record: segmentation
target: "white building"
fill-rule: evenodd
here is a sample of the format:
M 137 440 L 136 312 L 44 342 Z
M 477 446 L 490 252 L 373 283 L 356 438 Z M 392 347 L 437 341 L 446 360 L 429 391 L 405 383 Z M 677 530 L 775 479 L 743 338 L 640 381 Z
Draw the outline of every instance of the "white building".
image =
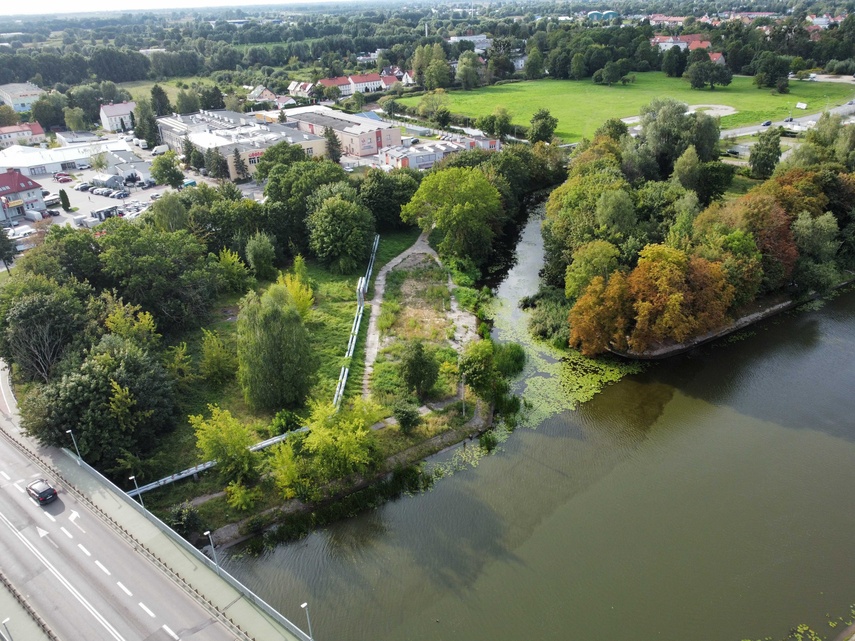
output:
M 22 124 L 8 126 L 4 127 L 0 127 L 0 149 L 8 147 L 12 145 L 21 144 L 27 145 L 41 143 L 45 141 L 45 136 L 44 131 L 39 123 L 20 123 Z
M 322 136 L 328 127 L 334 131 L 341 144 L 342 153 L 363 157 L 377 154 L 381 148 L 401 145 L 401 133 L 400 128 L 382 120 L 376 120 L 353 114 L 349 114 L 322 106 L 317 105 L 290 109 L 286 113 L 290 123 L 295 123 L 301 132 Z
M 28 82 L 26 83 L 13 83 L 0 85 L 0 100 L 4 104 L 11 106 L 18 113 L 30 111 L 33 103 L 37 101 L 46 92 L 34 84 Z
M 126 101 L 118 104 L 102 105 L 100 111 L 100 117 L 103 129 L 111 132 L 122 131 L 127 131 L 133 129 L 131 114 L 137 105 L 133 101 L 129 102 Z
M 0 175 L 0 206 L 2 210 L 3 220 L 9 225 L 13 219 L 24 216 L 26 212 L 31 210 L 44 211 L 45 207 L 40 184 L 25 176 L 13 169 L 8 169 Z
M 14 145 L 0 151 L 0 167 L 5 167 L 17 169 L 25 176 L 43 176 L 62 171 L 74 171 L 81 165 L 90 164 L 93 156 L 104 152 L 109 157 L 109 152 L 116 150 L 130 151 L 128 143 L 123 140 L 110 141 L 68 146 L 51 149 L 44 149 Z

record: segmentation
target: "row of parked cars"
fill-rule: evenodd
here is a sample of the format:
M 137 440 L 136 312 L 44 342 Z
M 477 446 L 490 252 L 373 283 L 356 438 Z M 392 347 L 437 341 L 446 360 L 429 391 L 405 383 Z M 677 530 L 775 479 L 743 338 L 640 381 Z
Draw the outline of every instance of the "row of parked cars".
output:
M 130 193 L 125 189 L 115 189 L 103 187 L 96 187 L 88 183 L 80 183 L 74 187 L 75 190 L 80 191 L 87 191 L 92 194 L 106 196 L 113 198 L 118 198 L 120 199 L 129 197 Z

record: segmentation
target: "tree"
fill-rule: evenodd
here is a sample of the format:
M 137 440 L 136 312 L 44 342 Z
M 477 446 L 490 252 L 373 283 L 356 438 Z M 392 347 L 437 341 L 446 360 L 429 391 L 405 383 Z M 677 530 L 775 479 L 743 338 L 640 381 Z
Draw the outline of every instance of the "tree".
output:
M 400 105 L 398 104 L 393 96 L 384 96 L 379 99 L 378 103 L 383 111 L 388 117 L 393 118 L 401 111 Z
M 758 140 L 751 148 L 749 159 L 749 164 L 753 174 L 756 178 L 765 179 L 770 177 L 781 156 L 782 152 L 780 144 L 781 132 L 780 128 L 770 128 L 760 133 Z
M 233 163 L 236 175 L 239 180 L 245 180 L 249 175 L 249 170 L 237 147 L 233 151 Z
M 227 347 L 218 333 L 203 328 L 202 355 L 199 366 L 201 375 L 210 383 L 215 386 L 221 386 L 233 379 L 237 370 L 237 361 L 234 352 Z
M 558 123 L 557 118 L 553 117 L 547 109 L 541 107 L 532 117 L 530 122 L 529 139 L 531 143 L 542 142 L 551 142 L 553 135 Z
M 63 210 L 67 212 L 71 210 L 71 207 L 68 196 L 65 189 L 60 189 L 58 193 Z
M 92 349 L 80 365 L 60 379 L 38 389 L 21 404 L 22 427 L 42 443 L 58 446 L 67 444 L 67 426 L 74 425 L 77 445 L 88 463 L 108 469 L 115 468 L 121 458 L 147 451 L 173 423 L 174 390 L 171 378 L 157 357 L 130 341 L 108 334 Z
M 567 268 L 565 283 L 565 295 L 568 300 L 575 301 L 585 290 L 595 277 L 600 276 L 605 280 L 618 267 L 619 249 L 612 244 L 603 240 L 594 240 L 576 249 L 572 255 L 572 261 Z
M 442 108 L 447 108 L 450 103 L 450 98 L 444 89 L 437 89 L 424 94 L 419 102 L 418 111 L 420 116 L 428 118 L 433 118 L 436 112 Z
M 438 128 L 443 129 L 447 127 L 450 123 L 451 119 L 451 114 L 449 109 L 445 107 L 441 107 L 434 112 L 433 119 L 434 122 Z
M 227 160 L 217 148 L 212 147 L 207 150 L 205 154 L 205 167 L 208 172 L 209 176 L 219 180 L 225 180 L 230 177 L 230 173 Z
M 351 273 L 358 269 L 368 257 L 374 234 L 374 218 L 369 210 L 356 202 L 347 201 L 339 196 L 326 199 L 313 213 L 308 215 L 307 224 L 309 232 L 309 246 L 317 258 L 335 272 L 344 274 Z
M 146 100 L 138 100 L 133 115 L 135 137 L 146 140 L 150 149 L 156 146 L 158 138 L 158 132 L 154 113 L 150 101 Z
M 288 407 L 296 407 L 303 403 L 308 393 L 312 377 L 313 363 L 308 333 L 298 312 L 293 306 L 284 306 L 266 294 L 260 297 L 251 291 L 242 301 L 237 323 L 238 379 L 247 403 L 252 408 L 273 411 Z
M 814 218 L 809 212 L 801 212 L 793 222 L 792 227 L 794 238 L 800 254 L 794 275 L 794 279 L 801 290 L 825 293 L 840 280 L 835 258 L 841 244 L 838 238 L 839 231 L 836 219 L 830 211 Z
M 475 124 L 477 128 L 481 129 L 485 134 L 504 140 L 511 130 L 511 116 L 505 108 L 501 106 L 497 106 L 491 115 L 482 117 L 477 120 Z
M 2 228 L 0 231 L 0 262 L 1 260 L 9 273 L 9 264 L 14 260 L 17 253 L 17 245 L 15 241 L 9 237 L 6 229 Z
M 732 81 L 732 72 L 724 66 L 716 64 L 707 59 L 703 61 L 690 64 L 683 75 L 690 83 L 692 89 L 702 89 L 708 85 L 711 90 L 715 89 L 715 85 L 728 86 Z
M 0 127 L 10 126 L 18 124 L 20 117 L 11 106 L 3 104 L 4 105 L 0 105 Z
M 55 126 L 62 126 L 64 123 L 64 109 L 69 105 L 66 96 L 57 92 L 51 92 L 41 96 L 32 105 L 31 110 L 31 114 L 33 121 L 40 123 L 46 131 Z
M 426 352 L 422 342 L 417 340 L 411 342 L 404 351 L 400 365 L 401 377 L 405 384 L 408 392 L 413 391 L 422 403 L 436 382 L 439 371 L 439 366 L 435 358 L 430 354 Z
M 572 58 L 570 65 L 570 75 L 573 79 L 580 80 L 587 76 L 587 71 L 584 54 L 580 53 L 575 53 Z
M 217 405 L 207 405 L 211 415 L 208 419 L 201 415 L 190 415 L 188 420 L 196 435 L 197 447 L 204 460 L 216 460 L 218 473 L 225 482 L 253 480 L 257 475 L 258 455 L 249 449 L 256 440 L 251 429 L 233 417 L 229 411 L 220 409 Z
M 476 87 L 480 84 L 480 78 L 479 73 L 480 63 L 474 52 L 467 51 L 460 55 L 455 79 L 461 85 L 464 90 L 470 90 Z
M 451 168 L 434 172 L 425 177 L 412 199 L 401 211 L 401 217 L 405 222 L 416 223 L 424 230 L 435 228 L 443 235 L 438 247 L 441 255 L 468 261 L 479 267 L 488 257 L 493 240 L 503 225 L 505 218 L 499 193 L 479 169 Z
M 92 154 L 89 159 L 89 163 L 94 171 L 102 171 L 106 168 L 108 163 L 107 161 L 106 152 L 98 152 Z
M 65 107 L 63 111 L 65 124 L 68 129 L 72 131 L 85 131 L 87 127 L 83 110 L 80 108 Z
M 326 127 L 323 134 L 326 141 L 326 154 L 330 161 L 338 164 L 342 155 L 342 150 L 341 143 L 332 127 Z
M 494 351 L 494 343 L 490 340 L 481 340 L 468 343 L 460 360 L 460 372 L 465 378 L 466 384 L 479 396 L 488 401 L 494 401 L 507 390 L 507 384 L 495 364 Z
M 275 250 L 273 242 L 270 236 L 262 232 L 257 232 L 247 240 L 246 249 L 247 262 L 257 278 L 264 280 L 271 280 L 275 275 L 275 270 L 273 263 L 275 256 Z
M 171 232 L 188 228 L 188 209 L 180 197 L 177 192 L 165 192 L 162 197 L 152 204 L 148 211 L 148 218 L 155 228 L 163 232 Z
M 266 149 L 259 159 L 254 176 L 257 181 L 262 181 L 266 180 L 271 169 L 277 165 L 289 165 L 294 162 L 305 161 L 307 158 L 304 150 L 298 145 L 285 142 L 280 142 Z
M 153 180 L 158 184 L 164 184 L 176 189 L 181 186 L 184 180 L 184 175 L 180 168 L 175 152 L 170 150 L 155 158 L 152 162 L 150 174 Z
M 539 49 L 535 48 L 528 54 L 524 67 L 524 71 L 526 79 L 533 80 L 541 78 L 544 73 L 544 67 L 545 65 L 543 56 Z
M 157 82 L 151 89 L 151 103 L 154 114 L 158 117 L 167 115 L 172 112 L 172 107 L 165 91 Z
M 374 215 L 376 227 L 379 232 L 407 227 L 401 218 L 401 208 L 408 203 L 418 188 L 421 175 L 413 170 L 401 169 L 395 169 L 388 173 L 378 168 L 372 168 L 365 175 L 359 186 L 358 201 L 368 208 Z
M 662 71 L 669 77 L 681 77 L 684 72 L 686 64 L 686 57 L 678 46 L 676 45 L 665 52 L 662 59 Z

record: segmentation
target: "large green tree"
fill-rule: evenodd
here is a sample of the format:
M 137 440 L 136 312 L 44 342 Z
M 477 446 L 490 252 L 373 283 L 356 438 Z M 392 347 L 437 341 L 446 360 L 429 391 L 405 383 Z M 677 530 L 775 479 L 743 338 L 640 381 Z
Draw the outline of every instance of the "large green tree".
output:
M 154 114 L 158 117 L 167 115 L 172 112 L 172 107 L 165 91 L 159 84 L 155 83 L 151 89 L 151 103 Z
M 341 142 L 335 132 L 331 127 L 326 127 L 323 134 L 326 141 L 326 157 L 332 162 L 337 163 L 341 160 L 342 152 Z
M 218 474 L 227 482 L 241 482 L 254 479 L 257 475 L 258 454 L 248 449 L 257 441 L 250 427 L 236 419 L 228 410 L 224 410 L 215 405 L 209 405 L 210 417 L 206 418 L 202 415 L 191 415 L 188 419 L 195 432 L 198 448 L 204 460 L 216 460 Z
M 274 412 L 287 407 L 297 407 L 303 403 L 309 390 L 313 372 L 313 362 L 308 333 L 296 308 L 292 305 L 282 305 L 276 297 L 265 293 L 260 297 L 251 291 L 242 301 L 237 326 L 238 379 L 247 404 L 254 408 Z
M 412 341 L 404 351 L 400 365 L 402 378 L 409 392 L 414 392 L 420 401 L 424 401 L 438 378 L 439 366 L 434 356 L 426 351 L 424 345 L 421 341 Z
M 435 228 L 443 235 L 438 248 L 441 254 L 481 266 L 489 255 L 493 240 L 504 224 L 505 216 L 498 191 L 479 169 L 451 168 L 437 171 L 425 177 L 412 199 L 402 210 L 401 217 L 405 222 L 418 224 L 425 231 Z
M 308 216 L 307 225 L 309 232 L 309 246 L 316 257 L 336 273 L 352 273 L 362 266 L 369 254 L 374 233 L 374 217 L 368 209 L 357 202 L 346 200 L 340 197 L 332 197 L 326 199 L 317 209 Z
M 548 109 L 540 108 L 532 117 L 530 122 L 529 139 L 531 143 L 544 142 L 551 142 L 553 135 L 558 123 L 558 119 L 551 115 Z
M 153 148 L 158 143 L 158 133 L 157 129 L 156 118 L 150 101 L 145 99 L 136 101 L 136 107 L 133 113 L 134 129 L 135 137 L 146 141 L 149 148 Z
M 155 158 L 152 162 L 150 173 L 153 180 L 158 184 L 167 185 L 175 189 L 182 185 L 184 179 L 184 175 L 179 166 L 178 160 L 174 151 L 170 150 Z
M 749 159 L 749 164 L 755 178 L 765 179 L 770 177 L 781 156 L 782 152 L 780 144 L 781 134 L 780 128 L 774 127 L 760 133 L 758 140 L 751 148 Z
M 266 180 L 272 168 L 277 165 L 285 165 L 286 167 L 292 163 L 306 160 L 307 158 L 304 150 L 298 145 L 290 144 L 287 142 L 280 142 L 266 149 L 256 165 L 255 178 L 258 182 Z

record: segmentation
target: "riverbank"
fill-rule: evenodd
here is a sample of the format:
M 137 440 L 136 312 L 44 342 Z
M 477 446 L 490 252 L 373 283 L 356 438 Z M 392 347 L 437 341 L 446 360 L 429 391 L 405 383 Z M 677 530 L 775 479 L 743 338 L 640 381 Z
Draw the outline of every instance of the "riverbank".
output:
M 707 333 L 680 343 L 662 346 L 642 352 L 624 351 L 609 349 L 610 353 L 627 359 L 647 361 L 662 360 L 685 353 L 693 349 L 741 330 L 749 326 L 828 295 L 845 287 L 855 282 L 855 278 L 851 278 L 833 287 L 828 293 L 811 295 L 805 298 L 796 300 L 790 299 L 769 305 L 760 310 L 743 315 L 727 326 Z

